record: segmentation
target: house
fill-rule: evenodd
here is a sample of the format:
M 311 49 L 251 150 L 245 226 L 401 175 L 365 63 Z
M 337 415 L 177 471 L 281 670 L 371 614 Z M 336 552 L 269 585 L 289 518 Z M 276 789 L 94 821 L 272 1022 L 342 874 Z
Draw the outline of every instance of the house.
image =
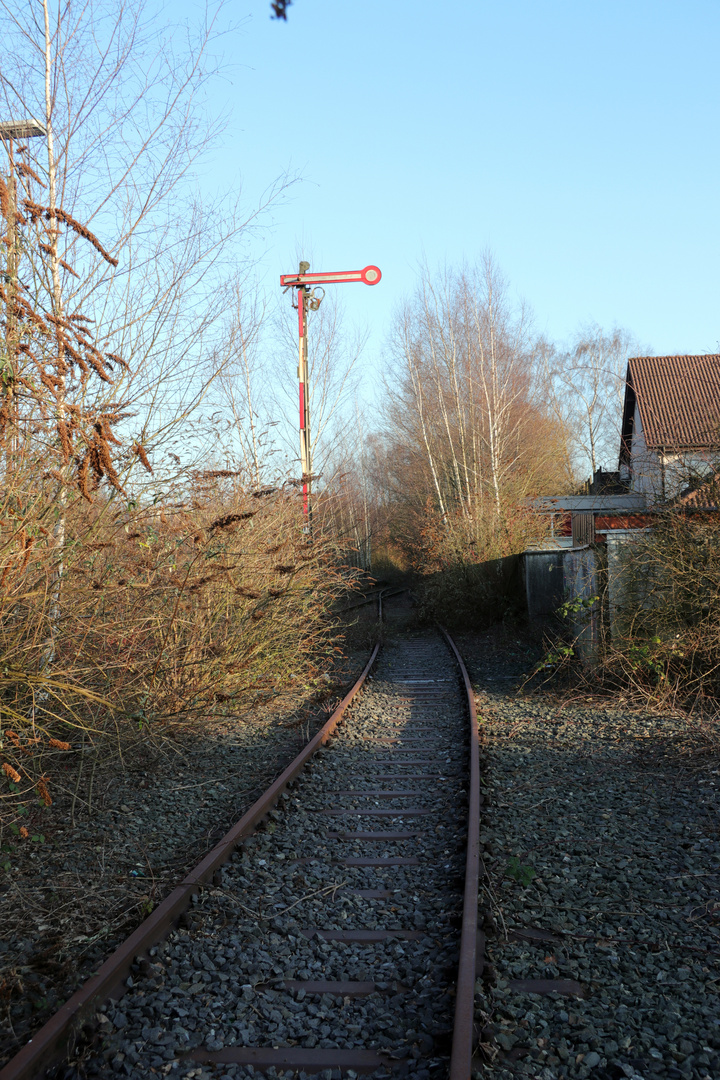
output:
M 547 540 L 525 551 L 523 565 L 529 616 L 543 617 L 555 611 L 566 598 L 588 602 L 607 585 L 608 623 L 612 634 L 621 632 L 625 595 L 624 576 L 629 545 L 651 527 L 662 505 L 682 513 L 717 512 L 720 507 L 720 353 L 697 356 L 634 357 L 628 360 L 618 474 L 598 471 L 581 494 L 537 497 L 526 502 L 540 515 L 545 517 L 549 524 Z M 583 614 L 576 628 L 579 652 L 587 662 L 595 662 L 602 634 L 600 604 L 594 604 Z
M 630 491 L 645 495 L 649 504 L 674 500 L 686 489 L 694 487 L 720 465 L 720 354 L 630 357 L 627 370 L 620 453 L 620 480 L 627 482 Z

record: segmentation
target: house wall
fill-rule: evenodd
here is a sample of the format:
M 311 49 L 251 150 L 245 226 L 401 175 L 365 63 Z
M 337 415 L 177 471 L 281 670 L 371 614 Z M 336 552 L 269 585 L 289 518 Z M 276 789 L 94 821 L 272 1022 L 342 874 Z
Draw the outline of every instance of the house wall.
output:
M 681 493 L 691 481 L 710 472 L 720 465 L 720 450 L 690 450 L 677 453 L 664 453 L 647 447 L 638 406 L 635 406 L 631 452 L 631 490 L 645 495 L 649 504 L 658 501 L 672 499 Z
M 639 408 L 636 403 L 633 422 L 631 452 L 631 490 L 646 495 L 649 503 L 662 498 L 662 471 L 658 455 L 655 451 L 649 450 L 646 444 Z
M 665 465 L 666 475 L 665 480 L 666 498 L 672 498 L 679 494 L 689 486 L 691 482 L 697 483 L 699 477 L 705 477 L 716 469 L 720 464 L 720 451 L 688 451 L 681 454 L 665 454 Z

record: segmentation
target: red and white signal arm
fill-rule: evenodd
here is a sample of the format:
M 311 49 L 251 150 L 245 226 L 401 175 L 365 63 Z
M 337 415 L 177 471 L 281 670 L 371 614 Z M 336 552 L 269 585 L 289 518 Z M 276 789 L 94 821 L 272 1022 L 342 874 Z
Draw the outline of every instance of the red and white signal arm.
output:
M 376 285 L 381 279 L 382 275 L 378 266 L 370 265 L 360 270 L 323 273 L 313 273 L 281 275 L 280 282 L 283 287 L 307 285 L 319 285 L 348 282 L 362 282 L 368 285 Z

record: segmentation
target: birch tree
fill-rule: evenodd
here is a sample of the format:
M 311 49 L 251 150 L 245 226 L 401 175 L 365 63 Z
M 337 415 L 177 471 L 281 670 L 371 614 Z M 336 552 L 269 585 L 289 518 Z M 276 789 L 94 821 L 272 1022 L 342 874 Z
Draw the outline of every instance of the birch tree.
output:
M 510 304 L 508 287 L 489 255 L 476 267 L 433 275 L 425 268 L 415 296 L 399 316 L 392 341 L 393 379 L 389 386 L 389 425 L 422 447 L 429 481 L 442 516 L 453 510 L 469 520 L 490 510 L 499 522 L 505 498 L 527 495 L 559 472 L 556 455 L 564 433 L 556 424 L 556 436 L 544 445 L 538 443 L 539 428 L 552 426 L 539 394 L 540 350 L 525 307 Z
M 220 140 L 224 119 L 208 113 L 207 92 L 220 70 L 220 9 L 208 9 L 191 28 L 166 26 L 144 0 L 91 5 L 75 0 L 52 7 L 51 0 L 3 0 L 6 45 L 0 72 L 0 90 L 7 115 L 44 117 L 48 133 L 44 156 L 34 139 L 29 146 L 33 166 L 50 189 L 49 200 L 102 239 L 115 264 L 93 259 L 78 234 L 55 217 L 54 255 L 38 283 L 69 311 L 83 307 L 97 348 L 124 356 L 128 367 L 117 370 L 105 398 L 123 401 L 136 418 L 129 442 L 147 446 L 151 458 L 172 444 L 177 430 L 204 398 L 215 374 L 212 367 L 227 331 L 235 277 L 244 277 L 249 259 L 245 244 L 266 207 L 283 193 L 288 177 L 278 177 L 254 206 L 243 206 L 237 190 L 201 199 L 194 178 L 205 153 Z M 138 459 L 128 455 L 128 468 Z
M 570 450 L 579 475 L 586 475 L 589 469 L 591 480 L 597 470 L 616 468 L 619 455 L 621 427 L 627 359 L 636 349 L 636 343 L 629 332 L 617 327 L 607 332 L 595 323 L 579 329 L 570 347 L 545 358 L 545 365 L 553 410 L 559 422 L 565 424 L 570 433 Z

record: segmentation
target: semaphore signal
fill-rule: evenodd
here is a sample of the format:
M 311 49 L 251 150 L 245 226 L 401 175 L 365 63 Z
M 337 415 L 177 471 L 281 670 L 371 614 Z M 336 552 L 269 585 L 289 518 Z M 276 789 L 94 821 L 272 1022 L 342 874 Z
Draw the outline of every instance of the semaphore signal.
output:
M 369 285 L 376 285 L 381 279 L 381 271 L 377 266 L 369 265 L 360 270 L 319 273 L 309 273 L 309 263 L 301 260 L 297 274 L 280 275 L 280 287 L 296 289 L 296 297 L 293 303 L 298 312 L 299 354 L 298 374 L 299 382 L 299 410 L 300 452 L 302 475 L 303 509 L 307 533 L 311 534 L 312 450 L 310 436 L 309 387 L 307 332 L 307 310 L 317 310 L 324 295 L 316 296 L 313 286 L 351 282 L 359 282 Z

